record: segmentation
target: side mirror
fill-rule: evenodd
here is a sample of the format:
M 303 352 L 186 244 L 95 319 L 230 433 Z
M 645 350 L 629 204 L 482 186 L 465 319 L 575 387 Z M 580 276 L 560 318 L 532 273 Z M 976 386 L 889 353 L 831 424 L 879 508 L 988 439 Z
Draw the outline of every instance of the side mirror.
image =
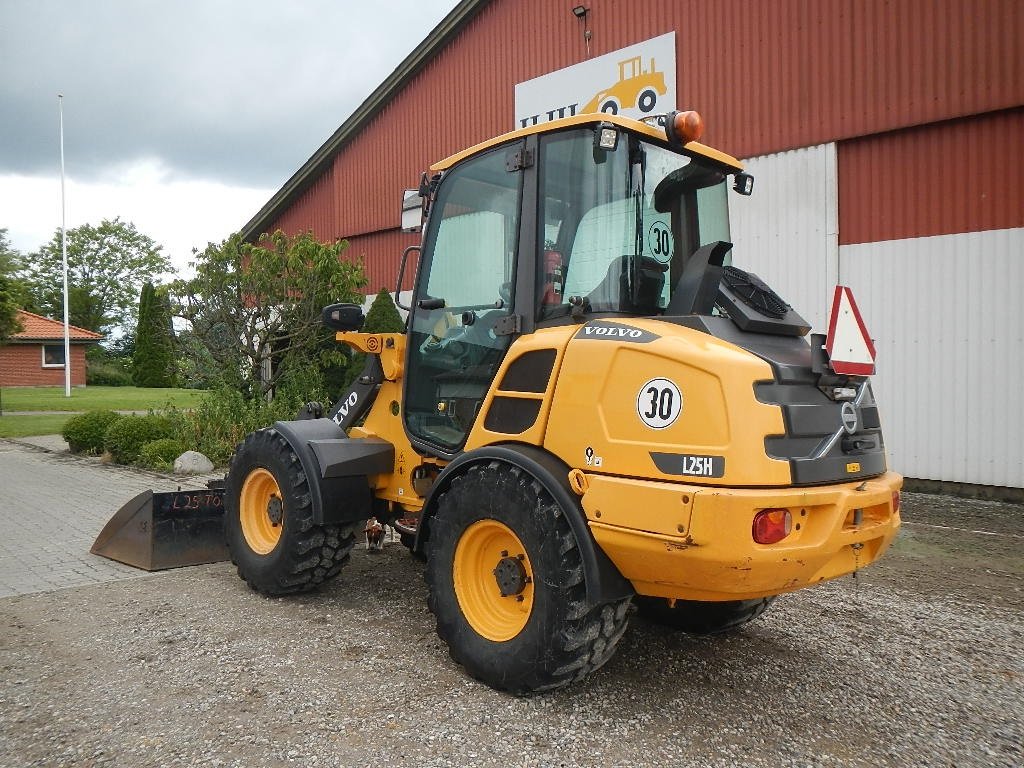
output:
M 328 328 L 339 332 L 358 331 L 362 326 L 365 319 L 360 305 L 348 303 L 340 303 L 327 306 L 322 311 L 321 319 L 323 324 Z
M 401 228 L 403 232 L 413 233 L 420 232 L 422 228 L 423 208 L 423 198 L 418 190 L 405 190 L 403 194 L 401 220 Z

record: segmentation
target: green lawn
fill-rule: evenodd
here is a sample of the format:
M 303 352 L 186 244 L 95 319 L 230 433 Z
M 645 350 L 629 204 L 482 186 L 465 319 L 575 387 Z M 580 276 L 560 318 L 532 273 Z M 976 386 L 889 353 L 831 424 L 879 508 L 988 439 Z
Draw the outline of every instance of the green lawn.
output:
M 16 438 L 41 435 L 60 434 L 65 423 L 72 416 L 65 414 L 52 413 L 54 414 L 26 416 L 11 416 L 5 415 L 0 418 L 0 438 Z
M 145 410 L 164 407 L 169 404 L 182 408 L 194 407 L 206 392 L 199 390 L 168 388 L 150 388 L 89 386 L 82 388 L 72 388 L 70 397 L 65 397 L 64 387 L 4 387 L 0 393 L 4 413 L 11 411 L 83 411 L 102 408 L 114 410 Z

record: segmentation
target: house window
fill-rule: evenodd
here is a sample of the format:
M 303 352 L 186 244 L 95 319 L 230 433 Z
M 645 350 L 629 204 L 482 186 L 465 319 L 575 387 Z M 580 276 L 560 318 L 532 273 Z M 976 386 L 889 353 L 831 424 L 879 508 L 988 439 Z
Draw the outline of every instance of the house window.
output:
M 65 352 L 63 344 L 47 344 L 42 346 L 42 367 L 47 368 L 63 368 L 65 361 Z

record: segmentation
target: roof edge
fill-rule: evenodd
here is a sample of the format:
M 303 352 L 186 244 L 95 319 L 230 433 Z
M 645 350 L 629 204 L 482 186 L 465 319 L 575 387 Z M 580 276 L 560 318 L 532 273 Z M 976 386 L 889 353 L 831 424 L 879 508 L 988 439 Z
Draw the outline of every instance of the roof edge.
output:
M 69 332 L 74 331 L 85 335 L 84 339 L 80 338 L 79 340 L 91 340 L 100 341 L 105 338 L 104 334 L 87 329 L 68 323 Z M 8 339 L 8 343 L 20 341 L 31 341 L 46 340 L 59 337 L 38 337 L 22 335 L 26 333 L 24 330 L 12 335 Z M 64 323 L 23 309 L 17 309 L 18 315 L 26 315 L 49 323 L 58 325 L 63 329 Z M 59 338 L 63 338 L 62 334 Z
M 254 241 L 272 219 L 276 218 L 319 177 L 340 148 L 382 110 L 394 94 L 410 81 L 423 67 L 435 52 L 445 44 L 491 0 L 462 0 L 370 95 L 321 146 L 284 184 L 242 228 L 241 235 L 244 241 Z

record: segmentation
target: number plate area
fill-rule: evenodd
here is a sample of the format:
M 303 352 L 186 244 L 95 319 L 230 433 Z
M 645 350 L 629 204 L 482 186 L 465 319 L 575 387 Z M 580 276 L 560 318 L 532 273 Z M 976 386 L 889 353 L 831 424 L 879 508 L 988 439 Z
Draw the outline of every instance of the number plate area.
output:
M 662 473 L 670 475 L 693 477 L 720 478 L 725 475 L 725 456 L 649 452 L 653 462 Z

